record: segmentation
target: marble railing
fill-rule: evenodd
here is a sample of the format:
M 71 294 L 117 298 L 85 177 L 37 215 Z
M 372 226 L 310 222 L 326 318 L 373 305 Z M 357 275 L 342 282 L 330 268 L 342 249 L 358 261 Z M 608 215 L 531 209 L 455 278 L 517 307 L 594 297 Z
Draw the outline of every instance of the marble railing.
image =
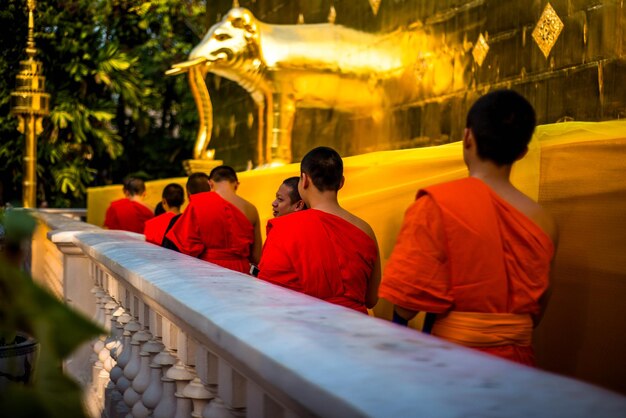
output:
M 105 230 L 52 214 L 40 214 L 41 226 L 33 242 L 32 264 L 34 277 L 55 289 L 58 295 L 108 328 L 111 334 L 94 343 L 90 357 L 72 361 L 74 368 L 83 363 L 82 374 L 93 415 L 112 417 L 306 417 L 463 417 L 542 417 L 622 417 L 626 408 L 626 397 L 581 382 L 518 365 L 444 342 L 435 338 L 302 295 L 217 266 L 145 243 L 141 235 Z

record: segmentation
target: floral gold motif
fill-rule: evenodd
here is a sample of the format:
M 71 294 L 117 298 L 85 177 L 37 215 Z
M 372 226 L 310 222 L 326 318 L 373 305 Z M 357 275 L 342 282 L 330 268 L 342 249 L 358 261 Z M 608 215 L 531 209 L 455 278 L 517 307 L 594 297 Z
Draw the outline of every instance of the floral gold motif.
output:
M 474 47 L 472 50 L 472 54 L 476 63 L 481 66 L 485 59 L 489 50 L 489 46 L 485 38 L 481 32 L 478 38 Z
M 557 40 L 564 26 L 563 23 L 550 3 L 548 3 L 545 8 L 532 34 L 533 38 L 547 59 L 550 52 Z

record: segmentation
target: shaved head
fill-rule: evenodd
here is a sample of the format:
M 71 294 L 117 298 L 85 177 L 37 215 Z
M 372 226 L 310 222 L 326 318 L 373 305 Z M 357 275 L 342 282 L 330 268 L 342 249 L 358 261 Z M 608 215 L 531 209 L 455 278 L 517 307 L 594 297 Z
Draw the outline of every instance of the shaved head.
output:
M 197 172 L 190 175 L 187 180 L 186 187 L 188 195 L 191 195 L 203 192 L 207 192 L 210 191 L 209 176 L 205 173 L 201 172 Z

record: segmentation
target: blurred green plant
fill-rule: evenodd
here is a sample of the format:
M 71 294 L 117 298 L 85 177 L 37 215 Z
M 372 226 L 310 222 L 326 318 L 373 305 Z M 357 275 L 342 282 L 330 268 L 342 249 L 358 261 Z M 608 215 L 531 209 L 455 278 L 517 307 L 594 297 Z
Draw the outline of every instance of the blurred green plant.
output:
M 51 95 L 51 112 L 38 141 L 38 200 L 54 207 L 77 207 L 85 205 L 86 187 L 120 182 L 127 174 L 142 170 L 154 178 L 183 175 L 182 160 L 191 156 L 198 115 L 185 78 L 162 76 L 172 63 L 182 61 L 204 32 L 203 19 L 207 3 L 199 0 L 72 0 L 38 0 L 35 18 L 36 44 L 39 51 L 37 58 L 43 62 L 47 90 Z M 26 26 L 25 0 L 4 0 L 0 12 L 0 115 L 0 166 L 6 167 L 0 174 L 0 206 L 7 201 L 20 202 L 23 139 L 16 129 L 16 119 L 8 116 L 10 91 L 14 90 L 19 61 L 25 59 Z
M 82 392 L 79 385 L 63 373 L 61 361 L 73 352 L 79 346 L 105 331 L 69 307 L 32 281 L 30 277 L 17 267 L 20 254 L 14 250 L 19 249 L 21 244 L 32 236 L 36 222 L 27 212 L 19 210 L 4 211 L 0 209 L 0 225 L 4 231 L 3 248 L 0 252 L 0 331 L 0 345 L 5 347 L 15 344 L 18 332 L 26 333 L 36 339 L 40 346 L 38 359 L 34 367 L 34 375 L 32 381 L 26 384 L 14 383 L 9 384 L 0 391 L 0 414 L 9 417 L 86 417 L 82 401 Z

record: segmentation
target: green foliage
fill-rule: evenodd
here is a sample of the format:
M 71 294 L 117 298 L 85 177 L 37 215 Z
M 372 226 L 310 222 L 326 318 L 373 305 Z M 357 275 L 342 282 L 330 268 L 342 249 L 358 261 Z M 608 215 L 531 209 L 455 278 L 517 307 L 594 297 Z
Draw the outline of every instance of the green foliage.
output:
M 3 231 L 3 238 L 5 243 L 12 244 L 18 244 L 23 240 L 31 237 L 36 227 L 36 222 L 34 218 L 24 211 L 16 210 L 8 211 L 0 210 L 0 226 Z
M 202 1 L 176 0 L 72 0 L 38 0 L 35 18 L 36 44 L 39 51 L 37 58 L 43 62 L 46 79 L 46 91 L 51 94 L 51 110 L 38 141 L 38 200 L 55 207 L 84 206 L 86 187 L 120 181 L 129 173 L 143 170 L 153 178 L 182 175 L 182 159 L 190 157 L 197 123 L 197 114 L 185 77 L 164 77 L 164 73 L 173 63 L 183 61 L 204 31 L 201 19 L 207 5 Z M 0 16 L 0 73 L 0 165 L 6 168 L 1 174 L 3 200 L 20 201 L 23 139 L 16 129 L 16 119 L 9 116 L 9 94 L 14 88 L 19 61 L 25 59 L 26 25 L 25 0 L 3 0 Z
M 26 332 L 37 340 L 40 346 L 39 358 L 34 368 L 35 372 L 32 383 L 26 384 L 10 384 L 0 392 L 0 410 L 4 416 L 17 417 L 86 417 L 82 405 L 82 395 L 80 386 L 62 372 L 62 360 L 83 343 L 100 334 L 104 331 L 87 319 L 70 308 L 33 282 L 30 277 L 15 267 L 15 260 L 7 259 L 7 252 L 1 252 L 0 258 L 0 345 L 9 344 L 13 341 L 17 331 Z M 0 212 L 0 223 L 6 232 L 5 241 L 14 244 L 31 236 L 35 225 L 34 219 L 25 212 L 13 210 L 5 213 Z

